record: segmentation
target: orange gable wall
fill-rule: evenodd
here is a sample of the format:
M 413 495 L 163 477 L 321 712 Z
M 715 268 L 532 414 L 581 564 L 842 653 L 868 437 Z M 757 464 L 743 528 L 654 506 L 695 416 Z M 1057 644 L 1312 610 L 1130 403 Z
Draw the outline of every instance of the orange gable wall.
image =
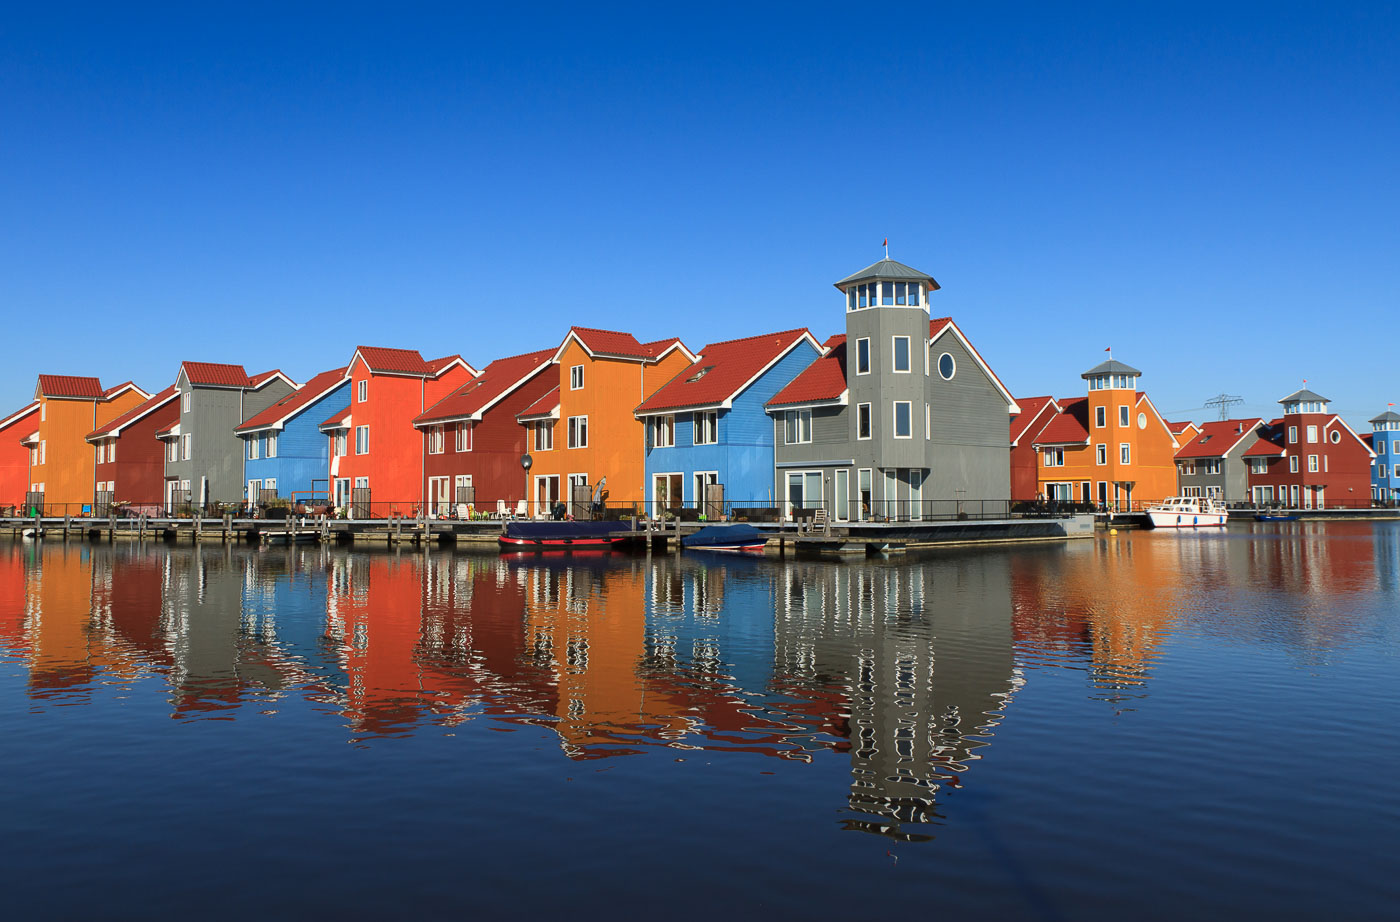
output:
M 691 363 L 678 348 L 656 363 L 590 356 L 575 339 L 570 339 L 559 360 L 560 417 L 555 426 L 553 451 L 533 453 L 534 465 L 530 472 L 530 483 L 539 475 L 559 475 L 561 497 L 567 498 L 568 474 L 587 474 L 589 483 L 595 486 L 604 475 L 607 479 L 608 503 L 641 502 L 645 499 L 645 425 L 633 416 L 633 409 Z M 588 416 L 588 447 L 568 449 L 568 419 L 572 416 Z M 570 367 L 584 365 L 584 388 L 570 390 Z
M 455 365 L 435 379 L 370 373 L 362 359 L 356 358 L 351 369 L 351 428 L 347 434 L 347 454 L 340 458 L 336 477 L 351 478 L 368 477 L 374 515 L 412 515 L 423 501 L 423 476 L 426 445 L 424 433 L 412 426 L 413 419 L 472 376 L 464 367 Z M 355 455 L 355 428 L 369 425 L 369 452 L 364 455 Z M 360 380 L 368 380 L 367 400 L 362 403 L 356 401 Z
M 144 402 L 148 397 L 130 388 L 110 400 L 72 399 L 40 397 L 42 420 L 38 426 L 41 441 L 45 443 L 44 463 L 32 465 L 28 483 L 44 483 L 46 511 L 54 515 L 80 514 L 82 505 L 93 503 L 95 492 L 95 447 L 86 442 L 86 436 L 96 428 Z
M 1163 421 L 1143 394 L 1130 389 L 1089 390 L 1087 423 L 1091 439 L 1087 446 L 1064 448 L 1064 466 L 1045 466 L 1043 451 L 1038 456 L 1040 489 L 1043 496 L 1048 483 L 1071 482 L 1075 501 L 1082 501 L 1081 483 L 1090 481 L 1092 502 L 1098 501 L 1098 481 L 1108 482 L 1108 502 L 1115 502 L 1115 483 L 1133 483 L 1131 498 L 1135 507 L 1156 502 L 1176 494 L 1177 484 L 1175 462 L 1176 443 Z M 1099 443 L 1107 445 L 1107 465 L 1096 464 L 1096 447 Z M 1129 425 L 1125 428 L 1119 425 L 1119 406 L 1129 406 Z M 1130 444 L 1130 462 L 1125 465 L 1120 461 L 1120 445 Z M 1096 427 L 1097 406 L 1105 409 L 1105 428 Z M 1145 428 L 1138 425 L 1138 414 L 1146 414 Z M 1120 488 L 1117 499 L 1126 503 L 1127 493 Z
M 29 472 L 29 449 L 19 442 L 37 429 L 39 419 L 38 407 L 0 429 L 0 507 L 21 505 L 30 483 Z

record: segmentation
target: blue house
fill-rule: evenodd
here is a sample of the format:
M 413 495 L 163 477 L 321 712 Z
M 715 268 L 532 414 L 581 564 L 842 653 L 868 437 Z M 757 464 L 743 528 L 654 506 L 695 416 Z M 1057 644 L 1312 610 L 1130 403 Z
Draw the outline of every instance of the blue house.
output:
M 1383 502 L 1400 502 L 1400 415 L 1391 409 L 1370 420 L 1373 427 L 1371 438 L 1371 447 L 1375 455 L 1372 471 L 1373 500 Z
M 722 488 L 724 508 L 774 505 L 774 424 L 765 411 L 765 403 L 821 355 L 820 345 L 806 328 L 706 345 L 697 360 L 645 400 L 633 414 L 646 425 L 645 494 L 649 512 L 685 507 L 698 509 L 709 517 L 717 517 L 719 509 L 704 506 L 707 485 L 716 484 Z
M 349 408 L 350 386 L 345 367 L 319 373 L 300 388 L 239 425 L 234 431 L 244 443 L 246 502 L 254 503 L 269 496 L 288 498 L 309 498 L 313 491 L 320 496 L 326 496 L 329 476 L 329 441 L 318 425 L 328 417 Z

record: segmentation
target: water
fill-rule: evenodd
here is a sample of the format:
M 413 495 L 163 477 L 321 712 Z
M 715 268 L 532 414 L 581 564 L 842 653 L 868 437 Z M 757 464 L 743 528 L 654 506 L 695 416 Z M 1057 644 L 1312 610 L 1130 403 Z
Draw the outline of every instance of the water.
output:
M 0 877 L 9 917 L 164 916 L 267 918 L 655 913 L 674 918 L 918 911 L 948 918 L 1177 918 L 1191 916 L 1372 918 L 1393 913 L 1400 891 L 1390 852 L 1400 839 L 1397 714 L 1400 525 L 1329 523 L 1234 527 L 1225 534 L 1128 533 L 1058 546 L 941 552 L 886 561 L 820 562 L 625 556 L 501 559 L 494 554 L 0 543 L 0 816 Z

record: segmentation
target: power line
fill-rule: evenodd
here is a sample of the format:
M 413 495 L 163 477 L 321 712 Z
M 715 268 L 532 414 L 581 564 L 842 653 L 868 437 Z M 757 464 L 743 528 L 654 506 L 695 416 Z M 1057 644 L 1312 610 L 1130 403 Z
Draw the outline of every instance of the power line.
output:
M 1218 408 L 1218 420 L 1223 421 L 1229 419 L 1229 411 L 1232 406 L 1245 403 L 1244 399 L 1238 396 L 1222 393 L 1206 401 L 1204 405 L 1207 409 L 1213 407 Z

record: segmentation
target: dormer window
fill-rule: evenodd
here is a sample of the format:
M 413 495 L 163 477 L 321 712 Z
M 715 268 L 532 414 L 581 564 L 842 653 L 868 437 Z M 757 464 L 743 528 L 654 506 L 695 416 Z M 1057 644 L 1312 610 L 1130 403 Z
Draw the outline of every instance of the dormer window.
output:
M 714 366 L 705 366 L 700 369 L 693 375 L 687 379 L 687 383 L 694 383 L 700 380 L 713 369 Z

